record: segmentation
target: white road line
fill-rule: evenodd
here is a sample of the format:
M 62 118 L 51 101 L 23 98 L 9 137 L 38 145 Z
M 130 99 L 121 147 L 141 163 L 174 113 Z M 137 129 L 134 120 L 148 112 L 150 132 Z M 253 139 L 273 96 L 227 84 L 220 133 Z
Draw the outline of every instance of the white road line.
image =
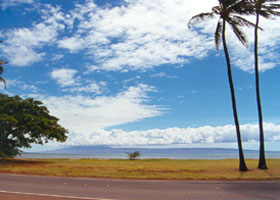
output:
M 118 200 L 116 199 L 109 199 L 99 198 L 83 197 L 68 196 L 56 195 L 43 194 L 31 193 L 18 192 L 10 191 L 6 191 L 0 190 L 0 193 L 16 194 L 19 195 L 27 195 L 36 196 L 47 197 L 64 198 L 72 199 L 89 200 Z

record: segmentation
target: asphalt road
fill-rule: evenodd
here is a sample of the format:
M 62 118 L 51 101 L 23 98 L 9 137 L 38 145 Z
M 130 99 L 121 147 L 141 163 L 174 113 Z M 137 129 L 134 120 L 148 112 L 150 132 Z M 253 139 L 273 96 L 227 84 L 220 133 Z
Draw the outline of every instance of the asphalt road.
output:
M 89 200 L 192 200 L 204 200 L 202 199 L 213 200 L 225 199 L 230 200 L 251 200 L 266 199 L 273 200 L 280 199 L 280 182 L 274 182 L 236 181 L 162 181 L 140 180 L 122 180 L 102 179 L 80 178 L 48 177 L 40 176 L 0 174 L 0 200 L 68 200 L 72 199 Z

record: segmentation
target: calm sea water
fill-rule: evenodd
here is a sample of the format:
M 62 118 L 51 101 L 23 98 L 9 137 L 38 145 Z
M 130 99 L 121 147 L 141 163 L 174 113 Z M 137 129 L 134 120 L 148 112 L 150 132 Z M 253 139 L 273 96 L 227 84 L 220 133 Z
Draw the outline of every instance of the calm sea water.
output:
M 126 154 L 73 154 L 65 154 L 43 153 L 22 153 L 22 155 L 17 157 L 20 158 L 40 158 L 44 159 L 61 158 L 81 159 L 86 158 L 110 159 L 126 159 L 128 158 Z M 238 154 L 234 153 L 233 155 L 232 153 L 226 154 L 210 154 L 204 153 L 206 154 L 190 154 L 186 155 L 182 154 L 143 154 L 139 157 L 142 159 L 161 159 L 165 158 L 170 159 L 206 159 L 210 160 L 223 159 L 238 158 Z M 280 158 L 280 152 L 273 152 L 271 153 L 266 153 L 266 158 Z M 258 158 L 258 153 L 245 153 L 245 157 L 248 158 Z

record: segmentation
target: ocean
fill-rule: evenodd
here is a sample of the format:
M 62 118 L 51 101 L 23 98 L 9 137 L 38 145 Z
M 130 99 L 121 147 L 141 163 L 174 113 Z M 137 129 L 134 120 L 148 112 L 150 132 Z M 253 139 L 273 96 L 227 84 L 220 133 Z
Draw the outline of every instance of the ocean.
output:
M 22 153 L 22 155 L 17 158 L 46 159 L 58 158 L 73 159 L 128 159 L 127 152 L 132 152 L 137 151 L 141 152 L 140 159 L 204 159 L 213 160 L 224 159 L 239 158 L 237 149 L 225 149 L 199 148 L 169 149 L 156 149 L 134 148 L 112 148 L 104 147 L 100 148 L 92 147 L 75 147 L 73 148 L 69 148 L 46 152 L 30 153 Z M 259 157 L 258 151 L 252 150 L 244 150 L 245 158 L 256 159 Z M 266 152 L 266 158 L 280 158 L 280 152 Z

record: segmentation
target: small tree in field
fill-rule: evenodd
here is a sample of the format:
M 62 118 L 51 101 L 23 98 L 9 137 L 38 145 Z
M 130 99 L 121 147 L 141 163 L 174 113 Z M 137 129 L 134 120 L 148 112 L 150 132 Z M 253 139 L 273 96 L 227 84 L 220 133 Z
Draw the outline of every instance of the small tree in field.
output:
M 47 107 L 43 106 L 43 103 L 35 100 L 31 98 L 23 99 L 19 96 L 11 97 L 0 93 L 0 158 L 7 158 L 14 157 L 21 153 L 20 148 L 30 148 L 32 143 L 35 144 L 42 144 L 46 143 L 50 140 L 55 140 L 60 142 L 64 142 L 67 138 L 66 134 L 67 130 L 58 124 L 59 119 L 49 114 Z
M 129 160 L 134 160 L 142 155 L 141 154 L 139 151 L 136 151 L 132 153 L 126 152 L 129 158 Z

